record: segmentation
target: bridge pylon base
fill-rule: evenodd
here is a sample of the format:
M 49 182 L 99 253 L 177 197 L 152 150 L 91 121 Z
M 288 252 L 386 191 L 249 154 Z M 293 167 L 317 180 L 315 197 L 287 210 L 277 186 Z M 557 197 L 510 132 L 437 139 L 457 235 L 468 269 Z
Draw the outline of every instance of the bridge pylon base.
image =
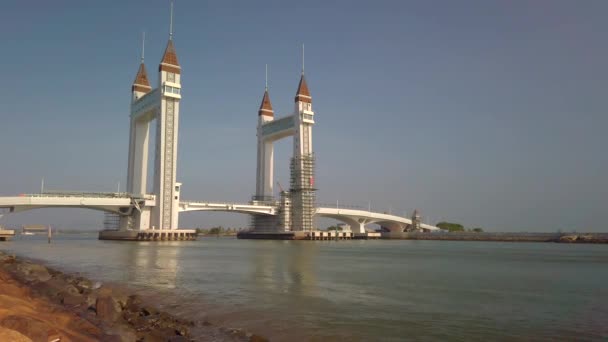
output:
M 133 241 L 190 241 L 198 239 L 196 230 L 177 229 L 171 230 L 165 230 L 151 229 L 149 230 L 103 230 L 99 232 L 99 240 L 110 240 Z

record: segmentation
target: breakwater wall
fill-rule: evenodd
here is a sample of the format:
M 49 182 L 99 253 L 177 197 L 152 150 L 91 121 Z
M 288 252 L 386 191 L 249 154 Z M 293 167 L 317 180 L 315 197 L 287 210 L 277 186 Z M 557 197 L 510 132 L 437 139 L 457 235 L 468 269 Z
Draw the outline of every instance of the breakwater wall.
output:
M 382 233 L 382 239 L 428 240 L 463 241 L 486 241 L 509 242 L 546 242 L 569 243 L 608 243 L 608 233 L 501 233 L 485 232 L 481 233 L 471 232 L 430 233 L 415 233 L 411 232 L 391 233 Z

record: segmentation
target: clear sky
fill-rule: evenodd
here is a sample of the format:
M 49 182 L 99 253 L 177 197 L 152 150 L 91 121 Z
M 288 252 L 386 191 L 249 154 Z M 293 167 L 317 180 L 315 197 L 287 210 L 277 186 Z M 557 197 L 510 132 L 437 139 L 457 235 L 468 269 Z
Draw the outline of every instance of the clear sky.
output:
M 183 101 L 181 105 L 178 178 L 183 184 L 182 199 L 246 202 L 255 191 L 256 135 L 257 111 L 264 91 L 264 64 L 270 64 L 270 93 L 276 118 L 291 113 L 301 65 L 300 44 L 306 43 L 306 72 L 316 114 L 314 132 L 319 203 L 347 203 L 400 214 L 418 208 L 426 221 L 448 220 L 493 231 L 606 231 L 604 216 L 608 194 L 607 114 L 608 66 L 608 2 L 602 0 L 422 1 L 201 1 L 177 0 L 175 6 L 175 44 L 182 68 Z M 113 191 L 126 181 L 130 88 L 139 65 L 141 30 L 146 30 L 146 62 L 151 82 L 157 83 L 157 67 L 168 38 L 169 6 L 166 0 L 131 1 L 4 1 L 0 15 L 2 37 L 0 111 L 0 195 L 38 192 L 42 176 L 47 189 L 101 191 Z M 73 228 L 101 228 L 102 214 L 82 209 L 45 209 L 1 218 L 0 224 L 49 224 Z M 182 227 L 246 226 L 248 216 L 220 213 L 189 213 L 180 216 Z M 279 142 L 275 154 L 276 178 L 287 188 L 291 139 Z

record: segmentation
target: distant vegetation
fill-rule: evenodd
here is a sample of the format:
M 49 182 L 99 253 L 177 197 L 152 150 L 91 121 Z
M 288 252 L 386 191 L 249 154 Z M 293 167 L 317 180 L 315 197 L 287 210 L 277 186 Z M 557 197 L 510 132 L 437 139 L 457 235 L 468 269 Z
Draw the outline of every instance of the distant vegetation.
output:
M 439 222 L 436 226 L 442 229 L 448 230 L 448 231 L 452 232 L 465 231 L 464 227 L 460 224 L 447 222 Z
M 331 226 L 327 228 L 327 231 L 336 231 L 334 230 L 342 231 L 342 227 L 332 226 Z
M 208 228 L 197 228 L 196 230 L 199 235 L 209 235 L 226 236 L 230 236 L 235 235 L 239 231 L 235 228 L 225 228 L 222 226 L 216 226 L 218 227 Z
M 445 222 L 439 222 L 436 226 L 442 229 L 448 230 L 450 232 L 463 232 L 467 231 L 472 232 L 477 232 L 479 233 L 484 231 L 483 229 L 479 227 L 466 229 L 463 225 L 457 223 L 447 222 L 443 221 Z

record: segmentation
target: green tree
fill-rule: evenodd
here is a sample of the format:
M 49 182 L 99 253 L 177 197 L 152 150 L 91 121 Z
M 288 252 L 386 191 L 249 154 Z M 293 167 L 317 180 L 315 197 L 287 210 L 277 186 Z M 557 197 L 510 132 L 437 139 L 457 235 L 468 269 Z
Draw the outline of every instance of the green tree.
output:
M 473 232 L 477 232 L 479 233 L 483 232 L 483 229 L 479 227 L 475 228 L 472 229 Z
M 224 232 L 222 231 L 224 230 L 222 226 L 217 226 L 219 227 L 214 227 L 209 230 L 209 234 L 214 235 L 218 235 Z
M 445 222 L 439 222 L 436 226 L 442 229 L 449 230 L 447 231 L 454 232 L 465 231 L 464 227 L 460 224 L 448 222 L 443 221 Z

